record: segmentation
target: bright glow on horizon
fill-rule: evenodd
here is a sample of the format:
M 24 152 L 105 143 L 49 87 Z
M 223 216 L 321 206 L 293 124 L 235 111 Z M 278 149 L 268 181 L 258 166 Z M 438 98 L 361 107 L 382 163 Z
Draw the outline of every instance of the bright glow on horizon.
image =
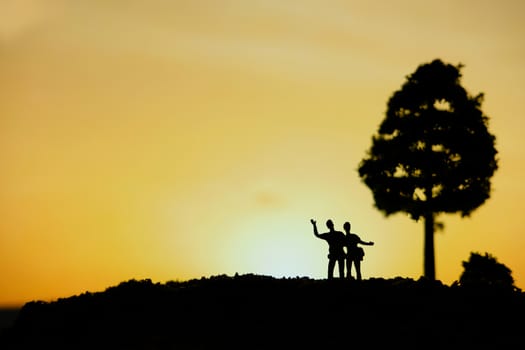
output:
M 319 1 L 173 1 L 7 0 L 0 3 L 0 116 L 0 160 L 2 164 L 0 195 L 0 273 L 4 276 L 0 292 L 0 305 L 19 304 L 36 299 L 47 300 L 105 288 L 131 278 L 150 278 L 155 281 L 180 280 L 220 274 L 248 273 L 325 278 L 327 244 L 313 236 L 309 221 L 312 217 L 322 224 L 331 217 L 339 229 L 347 219 L 362 238 L 377 243 L 364 249 L 363 277 L 419 277 L 423 270 L 423 226 L 401 214 L 386 218 L 373 207 L 372 193 L 359 179 L 356 170 L 383 118 L 388 98 L 420 64 L 439 58 L 448 63 L 464 63 L 462 84 L 471 94 L 486 93 L 482 109 L 489 118 L 489 131 L 495 135 L 501 165 L 493 178 L 491 198 L 468 218 L 451 215 L 439 217 L 446 229 L 436 234 L 436 276 L 447 284 L 457 280 L 471 252 L 488 252 L 510 268 L 519 288 L 525 288 L 521 204 L 525 194 L 522 165 L 525 158 L 520 120 L 525 91 L 523 2 L 510 0 L 481 4 L 472 0 L 390 3 Z

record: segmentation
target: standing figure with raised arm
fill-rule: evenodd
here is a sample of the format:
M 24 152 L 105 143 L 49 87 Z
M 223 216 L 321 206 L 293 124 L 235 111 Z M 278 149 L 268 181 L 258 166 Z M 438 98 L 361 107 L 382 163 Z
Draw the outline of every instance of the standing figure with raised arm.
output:
M 328 227 L 329 231 L 325 233 L 319 234 L 316 224 L 316 220 L 310 219 L 313 226 L 313 231 L 315 236 L 326 241 L 329 245 L 328 264 L 328 279 L 333 279 L 334 275 L 334 270 L 336 261 L 338 265 L 339 275 L 340 278 L 344 278 L 344 270 L 345 250 L 344 252 L 345 240 L 346 238 L 342 231 L 335 231 L 332 220 L 327 220 L 326 225 Z
M 358 244 L 367 245 L 375 245 L 372 241 L 368 242 L 362 241 L 360 237 L 356 234 L 351 232 L 351 226 L 350 222 L 345 222 L 343 227 L 345 232 L 346 240 L 347 254 L 346 258 L 347 278 L 352 280 L 352 264 L 356 265 L 355 266 L 357 280 L 362 280 L 361 271 L 361 262 L 364 256 L 364 252 L 363 248 L 358 246 Z

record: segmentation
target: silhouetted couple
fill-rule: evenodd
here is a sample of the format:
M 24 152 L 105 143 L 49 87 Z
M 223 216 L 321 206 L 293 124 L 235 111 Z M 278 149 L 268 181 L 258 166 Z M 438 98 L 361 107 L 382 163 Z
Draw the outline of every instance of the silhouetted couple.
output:
M 315 220 L 311 219 L 315 236 L 326 241 L 329 245 L 328 264 L 328 278 L 331 279 L 334 277 L 334 269 L 337 262 L 339 273 L 339 277 L 344 279 L 345 260 L 346 262 L 347 278 L 352 280 L 352 265 L 355 266 L 357 280 L 362 280 L 361 271 L 361 262 L 364 256 L 364 249 L 358 245 L 374 245 L 372 241 L 368 242 L 362 241 L 358 235 L 351 232 L 351 223 L 345 222 L 343 226 L 345 233 L 335 230 L 333 221 L 329 219 L 326 223 L 329 231 L 325 233 L 319 234 Z

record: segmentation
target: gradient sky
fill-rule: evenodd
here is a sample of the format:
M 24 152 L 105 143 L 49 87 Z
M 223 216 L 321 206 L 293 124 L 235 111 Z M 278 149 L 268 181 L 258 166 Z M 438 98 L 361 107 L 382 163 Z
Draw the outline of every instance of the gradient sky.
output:
M 375 241 L 377 245 L 367 248 L 362 270 L 364 278 L 419 277 L 423 274 L 423 225 L 400 213 L 387 218 L 373 207 L 372 193 L 358 178 L 357 168 L 385 114 L 387 100 L 419 65 L 439 58 L 450 64 L 464 63 L 462 85 L 472 94 L 485 93 L 484 112 L 489 118 L 489 131 L 495 135 L 500 167 L 492 179 L 492 197 L 468 218 L 452 215 L 438 216 L 446 228 L 435 236 L 437 278 L 448 284 L 458 279 L 471 252 L 490 253 L 512 270 L 517 287 L 525 288 L 525 226 L 522 201 L 525 196 L 525 155 L 522 114 L 525 97 L 525 2 L 505 0 L 404 1 L 160 0 L 0 0 L 0 213 L 0 305 L 20 304 L 33 300 L 51 300 L 88 291 L 95 292 L 125 280 L 149 278 L 158 283 L 220 274 L 251 273 L 276 276 L 326 278 L 327 244 L 313 236 L 309 219 L 316 218 L 322 231 L 329 217 L 340 230 L 347 219 L 362 239 Z

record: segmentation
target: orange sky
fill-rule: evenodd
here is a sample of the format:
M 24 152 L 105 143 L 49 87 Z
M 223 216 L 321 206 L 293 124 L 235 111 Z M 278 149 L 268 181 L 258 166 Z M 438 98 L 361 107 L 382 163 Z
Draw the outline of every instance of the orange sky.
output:
M 318 219 L 322 230 L 326 219 L 332 218 L 339 229 L 349 219 L 355 232 L 377 244 L 366 248 L 363 278 L 401 276 L 419 279 L 423 269 L 423 225 L 401 214 L 386 218 L 374 208 L 371 191 L 360 181 L 356 170 L 385 114 L 387 99 L 418 66 L 437 58 L 453 64 L 464 63 L 462 84 L 471 94 L 486 93 L 482 109 L 489 117 L 489 131 L 495 135 L 500 167 L 493 178 L 493 196 L 467 219 L 455 215 L 440 216 L 446 229 L 436 234 L 436 274 L 446 284 L 458 279 L 471 252 L 488 252 L 511 269 L 517 285 L 525 289 L 524 226 L 521 201 L 525 196 L 521 111 L 525 95 L 525 28 L 522 17 L 525 1 L 324 1 L 230 0 L 226 1 L 104 0 L 0 0 L 0 161 L 2 165 L 0 195 L 0 305 L 20 304 L 35 299 L 48 300 L 105 288 L 131 278 L 148 278 L 161 282 L 221 274 L 247 273 L 325 278 L 327 245 L 313 236 L 309 219 Z

